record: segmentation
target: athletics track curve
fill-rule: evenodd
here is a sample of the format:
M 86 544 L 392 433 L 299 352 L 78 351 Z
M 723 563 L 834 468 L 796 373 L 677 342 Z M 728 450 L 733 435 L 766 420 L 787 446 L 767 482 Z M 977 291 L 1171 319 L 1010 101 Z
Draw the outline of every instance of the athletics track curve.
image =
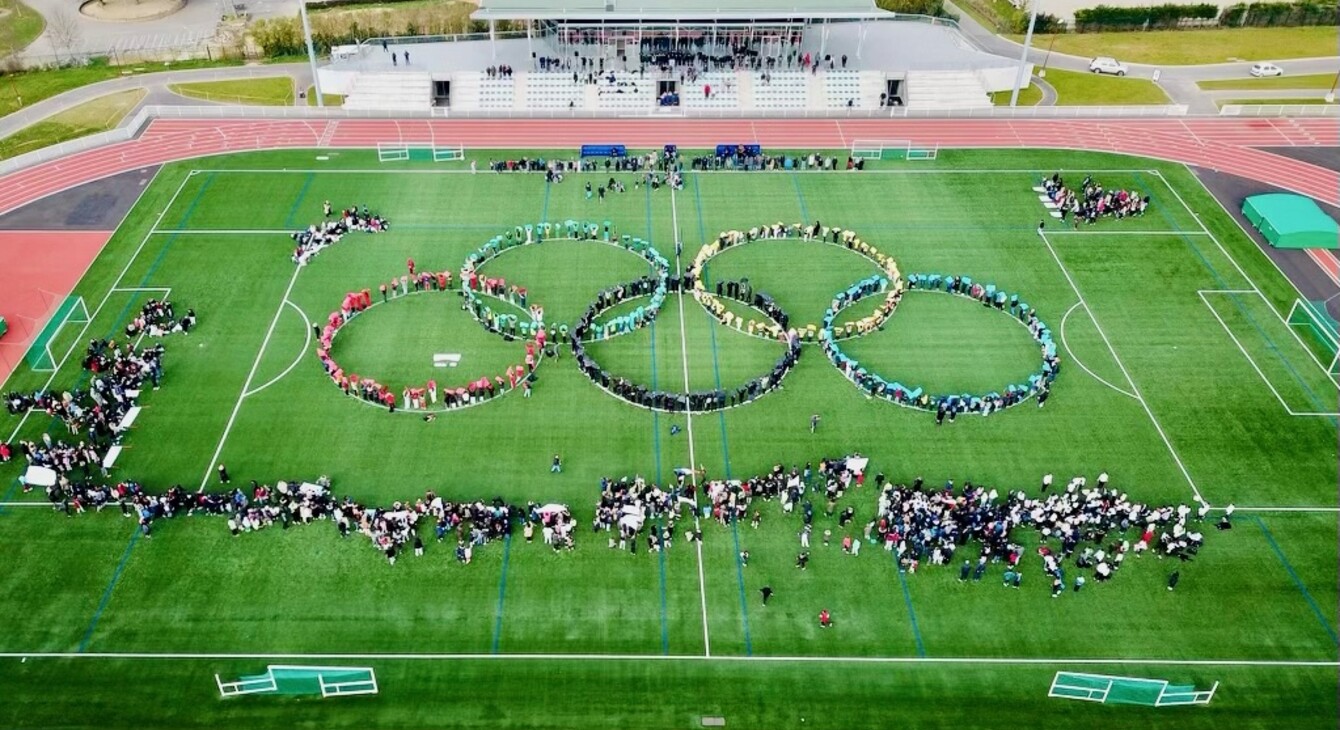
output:
M 1340 145 L 1340 119 L 1209 118 L 1121 119 L 592 119 L 315 119 L 301 120 L 160 118 L 152 121 L 136 139 L 79 152 L 21 170 L 0 178 L 0 213 L 8 212 L 44 197 L 98 179 L 142 167 L 179 160 L 239 152 L 283 148 L 371 148 L 382 142 L 433 142 L 469 148 L 576 148 L 579 144 L 597 142 L 619 143 L 634 147 L 658 147 L 669 142 L 685 147 L 710 147 L 723 142 L 757 142 L 767 147 L 799 149 L 844 149 L 857 140 L 910 140 L 920 145 L 948 148 L 1039 148 L 1107 152 L 1147 157 L 1213 169 L 1300 193 L 1340 206 L 1340 172 L 1261 150 L 1257 147 Z M 1340 283 L 1340 260 L 1331 251 L 1315 250 L 1308 253 L 1329 278 Z M 82 271 L 90 260 L 68 264 Z

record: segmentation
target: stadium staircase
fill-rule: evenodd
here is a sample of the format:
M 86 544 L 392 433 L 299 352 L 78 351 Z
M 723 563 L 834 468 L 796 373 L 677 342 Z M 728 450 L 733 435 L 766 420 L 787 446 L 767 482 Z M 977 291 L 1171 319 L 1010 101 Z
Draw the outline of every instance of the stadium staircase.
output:
M 972 71 L 910 71 L 907 75 L 907 86 L 906 101 L 909 109 L 924 110 L 939 110 L 992 107 L 991 99 L 978 74 Z
M 429 73 L 407 72 L 371 72 L 357 74 L 343 104 L 345 109 L 364 110 L 417 111 L 430 109 L 433 103 L 432 92 L 432 77 Z

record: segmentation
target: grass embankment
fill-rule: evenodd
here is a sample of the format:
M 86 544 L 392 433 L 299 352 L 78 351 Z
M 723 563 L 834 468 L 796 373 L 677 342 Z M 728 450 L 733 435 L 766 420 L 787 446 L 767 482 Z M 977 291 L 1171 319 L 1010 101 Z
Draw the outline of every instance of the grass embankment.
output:
M 41 35 L 45 27 L 45 22 L 42 16 L 30 7 L 17 0 L 0 0 L 0 52 L 7 54 L 23 50 Z
M 1035 35 L 1034 47 L 1082 57 L 1109 56 L 1130 63 L 1173 65 L 1205 64 L 1335 56 L 1340 46 L 1336 27 L 1243 28 L 1092 33 L 1070 33 L 1055 35 Z M 1022 43 L 1023 35 L 1009 35 L 1011 40 Z
M 23 129 L 12 135 L 0 140 L 0 159 L 7 159 L 45 147 L 114 128 L 135 108 L 147 93 L 142 87 L 109 94 L 73 107 Z
M 1291 76 L 1286 74 L 1281 76 L 1263 78 L 1247 77 L 1236 79 L 1225 79 L 1196 82 L 1201 90 L 1244 90 L 1287 89 L 1293 90 L 1306 89 L 1331 89 L 1336 81 L 1336 74 L 1318 74 Z
M 344 101 L 344 96 L 333 94 L 322 94 L 323 100 L 325 106 L 329 107 L 342 106 Z M 310 85 L 306 91 L 306 102 L 308 106 L 316 106 L 315 87 Z
M 1048 69 L 1045 79 L 1057 91 L 1057 105 L 1127 105 L 1165 104 L 1170 101 L 1163 90 L 1152 81 L 1127 77 L 1118 77 L 1082 72 Z
M 1041 102 L 1043 94 L 1041 88 L 1034 83 L 1030 83 L 1029 85 L 1021 89 L 1017 103 L 1018 106 L 1036 106 Z M 997 106 L 1009 106 L 1012 93 L 1009 91 L 991 93 L 993 104 Z
M 285 76 L 275 76 L 230 80 L 186 83 L 169 85 L 169 90 L 179 95 L 208 101 L 232 104 L 282 106 L 290 106 L 294 104 L 295 95 L 292 78 Z

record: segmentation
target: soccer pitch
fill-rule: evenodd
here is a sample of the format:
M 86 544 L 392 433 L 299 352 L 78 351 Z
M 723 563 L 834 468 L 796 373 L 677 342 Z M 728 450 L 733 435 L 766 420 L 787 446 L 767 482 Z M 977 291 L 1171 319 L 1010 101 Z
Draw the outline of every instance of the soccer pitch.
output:
M 385 507 L 434 490 L 449 499 L 569 504 L 579 524 L 572 553 L 518 539 L 489 542 L 464 566 L 426 530 L 427 554 L 389 564 L 360 534 L 343 541 L 329 522 L 232 536 L 220 517 L 159 519 L 149 540 L 115 508 L 68 518 L 17 487 L 21 458 L 0 468 L 8 492 L 0 518 L 2 726 L 697 727 L 702 717 L 724 717 L 728 727 L 984 727 L 1051 724 L 1192 727 L 1334 727 L 1337 720 L 1337 391 L 1324 349 L 1282 318 L 1299 294 L 1184 167 L 1130 157 L 1050 151 L 942 151 L 935 161 L 878 162 L 850 172 L 687 172 L 683 190 L 633 188 L 633 173 L 575 173 L 552 185 L 540 173 L 469 174 L 468 163 L 378 163 L 375 151 L 321 151 L 215 157 L 165 166 L 79 284 L 93 321 L 64 328 L 52 349 L 64 361 L 55 373 L 15 372 L 3 391 L 73 387 L 87 377 L 78 362 L 89 338 L 118 337 L 146 299 L 165 296 L 200 315 L 197 330 L 167 337 L 163 389 L 149 393 L 112 478 L 140 480 L 148 490 L 219 488 L 214 469 L 225 463 L 235 485 L 331 477 L 334 494 Z M 344 396 L 323 372 L 312 333 L 348 294 L 405 274 L 408 257 L 422 270 L 458 272 L 468 254 L 516 225 L 591 220 L 647 240 L 677 266 L 722 231 L 813 220 L 855 231 L 910 273 L 964 275 L 1020 295 L 1052 329 L 1063 365 L 1048 401 L 936 426 L 934 414 L 866 398 L 811 344 L 779 389 L 739 408 L 690 416 L 640 410 L 596 388 L 566 354 L 542 362 L 531 398 L 514 393 L 425 422 L 419 414 L 386 411 Z M 972 483 L 1035 494 L 1042 476 L 1112 475 L 1112 485 L 1149 504 L 1238 505 L 1231 531 L 1204 524 L 1205 547 L 1188 563 L 1133 556 L 1113 580 L 1051 599 L 1029 532 L 1022 590 L 1003 589 L 999 564 L 980 582 L 959 583 L 957 566 L 926 566 L 910 575 L 874 544 L 853 558 L 837 546 L 874 516 L 877 494 L 872 483 L 844 495 L 857 520 L 842 528 L 815 494 L 815 538 L 808 570 L 794 568 L 801 519 L 759 499 L 760 527 L 702 521 L 705 540 L 656 553 L 613 550 L 590 528 L 601 477 L 639 476 L 666 484 L 678 469 L 700 464 L 709 478 L 742 478 L 858 452 L 893 482 Z M 1017 322 L 961 298 L 909 293 L 884 329 L 843 344 L 869 368 L 935 392 L 997 390 L 1038 368 L 1037 347 Z M 464 382 L 518 361 L 521 347 L 484 330 L 450 293 L 398 298 L 355 318 L 337 342 L 344 367 L 392 382 Z M 768 372 L 783 346 L 721 326 L 692 297 L 671 294 L 653 325 L 588 347 L 607 370 L 655 388 L 728 388 Z M 799 323 L 817 323 L 835 294 L 878 269 L 841 247 L 787 239 L 752 243 L 720 253 L 705 272 L 711 280 L 747 278 Z M 602 243 L 557 241 L 509 250 L 482 271 L 526 288 L 549 322 L 574 323 L 602 289 L 647 274 L 643 259 Z M 320 700 L 220 696 L 213 677 L 258 674 L 269 663 L 375 667 L 380 695 Z M 1057 670 L 1144 677 L 1220 690 L 1208 707 L 1153 709 L 1047 699 Z M 1147 192 L 1154 200 L 1145 216 L 1072 229 L 1050 221 L 1031 186 L 1053 172 Z M 297 268 L 288 233 L 320 220 L 323 200 L 386 215 L 390 232 L 352 234 Z M 5 417 L 3 436 L 34 440 L 64 428 L 38 413 Z M 628 187 L 598 202 L 582 190 L 614 176 Z M 433 369 L 434 354 L 459 353 L 459 368 Z M 527 154 L 466 151 L 480 163 Z M 837 625 L 821 631 L 815 616 L 826 607 Z

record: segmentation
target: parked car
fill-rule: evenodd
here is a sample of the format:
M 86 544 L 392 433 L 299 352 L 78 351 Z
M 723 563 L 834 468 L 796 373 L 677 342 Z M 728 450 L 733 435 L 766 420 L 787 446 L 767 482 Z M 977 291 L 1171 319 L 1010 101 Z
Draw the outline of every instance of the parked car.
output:
M 1089 68 L 1092 73 L 1098 73 L 1111 74 L 1119 76 L 1125 76 L 1128 70 L 1126 65 L 1110 57 L 1099 57 L 1092 59 Z
M 1253 64 L 1250 69 L 1250 75 L 1254 77 L 1270 77 L 1281 76 L 1284 70 L 1275 64 L 1262 62 Z

